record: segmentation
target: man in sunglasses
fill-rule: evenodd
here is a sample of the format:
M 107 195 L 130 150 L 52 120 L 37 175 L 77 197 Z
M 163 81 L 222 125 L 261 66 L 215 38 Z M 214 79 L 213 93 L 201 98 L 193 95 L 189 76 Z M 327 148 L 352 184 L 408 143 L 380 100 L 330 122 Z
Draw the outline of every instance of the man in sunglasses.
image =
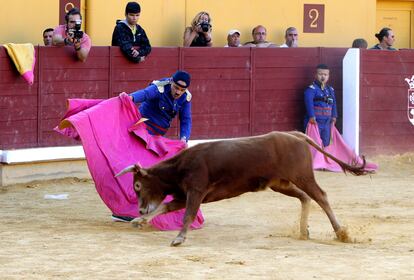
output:
M 180 140 L 188 142 L 191 132 L 192 119 L 191 114 L 191 94 L 187 88 L 189 87 L 191 79 L 190 75 L 184 71 L 177 71 L 172 77 L 160 79 L 152 82 L 147 88 L 136 91 L 130 94 L 131 99 L 137 104 L 140 103 L 139 110 L 143 118 L 147 119 L 145 122 L 148 132 L 153 135 L 164 135 L 170 127 L 172 121 L 178 113 L 180 124 Z
M 298 32 L 296 28 L 294 27 L 290 27 L 286 29 L 285 34 L 285 43 L 280 46 L 282 48 L 293 48 L 298 47 Z

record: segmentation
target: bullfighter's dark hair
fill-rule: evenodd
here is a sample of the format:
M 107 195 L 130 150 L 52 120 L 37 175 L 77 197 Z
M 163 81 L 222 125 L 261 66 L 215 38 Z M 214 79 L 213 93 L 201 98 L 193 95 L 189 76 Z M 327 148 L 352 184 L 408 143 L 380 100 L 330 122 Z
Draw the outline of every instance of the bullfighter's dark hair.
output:
M 316 69 L 320 69 L 329 70 L 329 67 L 325 64 L 320 64 L 318 65 L 317 65 Z

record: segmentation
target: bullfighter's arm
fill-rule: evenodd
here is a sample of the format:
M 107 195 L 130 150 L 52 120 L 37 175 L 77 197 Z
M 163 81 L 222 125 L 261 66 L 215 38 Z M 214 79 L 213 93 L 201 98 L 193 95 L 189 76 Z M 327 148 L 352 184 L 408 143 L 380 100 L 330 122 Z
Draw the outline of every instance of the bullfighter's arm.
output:
M 147 100 L 149 100 L 154 99 L 159 97 L 159 92 L 156 85 L 151 85 L 146 88 L 141 90 L 138 90 L 128 95 L 130 95 L 131 96 L 134 103 L 141 103 Z
M 304 97 L 305 104 L 307 115 L 310 118 L 315 118 L 314 109 L 314 104 L 313 100 L 315 95 L 315 90 L 309 87 L 305 90 Z
M 180 127 L 180 139 L 183 140 L 188 141 L 190 137 L 192 124 L 191 109 L 191 103 L 189 102 L 185 102 L 185 103 L 182 107 L 179 113 Z
M 332 118 L 337 118 L 337 109 L 336 98 L 335 93 L 333 88 L 331 86 L 330 90 L 331 88 L 331 92 L 333 99 L 332 114 Z

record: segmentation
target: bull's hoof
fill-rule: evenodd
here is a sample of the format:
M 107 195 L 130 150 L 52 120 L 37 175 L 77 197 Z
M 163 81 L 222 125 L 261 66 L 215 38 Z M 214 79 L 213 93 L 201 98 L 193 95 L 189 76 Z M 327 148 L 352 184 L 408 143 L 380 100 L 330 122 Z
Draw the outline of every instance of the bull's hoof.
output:
M 346 228 L 342 227 L 335 232 L 338 240 L 345 243 L 350 243 L 352 242 L 351 238 L 350 238 Z
M 175 247 L 181 245 L 183 242 L 184 244 L 185 238 L 183 237 L 177 237 L 171 242 L 171 246 Z
M 140 217 L 133 219 L 131 222 L 132 226 L 139 228 L 142 228 L 143 226 L 143 225 L 147 224 L 147 219 L 146 219 L 142 217 Z

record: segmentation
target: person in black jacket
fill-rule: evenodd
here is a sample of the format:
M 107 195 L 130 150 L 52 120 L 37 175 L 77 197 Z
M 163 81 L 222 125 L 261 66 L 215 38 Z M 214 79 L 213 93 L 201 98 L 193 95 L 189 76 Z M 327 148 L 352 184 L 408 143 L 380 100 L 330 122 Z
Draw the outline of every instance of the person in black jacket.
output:
M 141 26 L 137 24 L 140 14 L 141 9 L 139 4 L 135 2 L 129 2 L 126 6 L 125 12 L 126 20 L 118 21 L 114 29 L 112 37 L 112 46 L 119 46 L 121 50 L 128 59 L 134 62 L 138 63 L 144 61 L 146 56 L 150 54 L 151 50 L 151 46 L 148 38 L 144 30 Z

